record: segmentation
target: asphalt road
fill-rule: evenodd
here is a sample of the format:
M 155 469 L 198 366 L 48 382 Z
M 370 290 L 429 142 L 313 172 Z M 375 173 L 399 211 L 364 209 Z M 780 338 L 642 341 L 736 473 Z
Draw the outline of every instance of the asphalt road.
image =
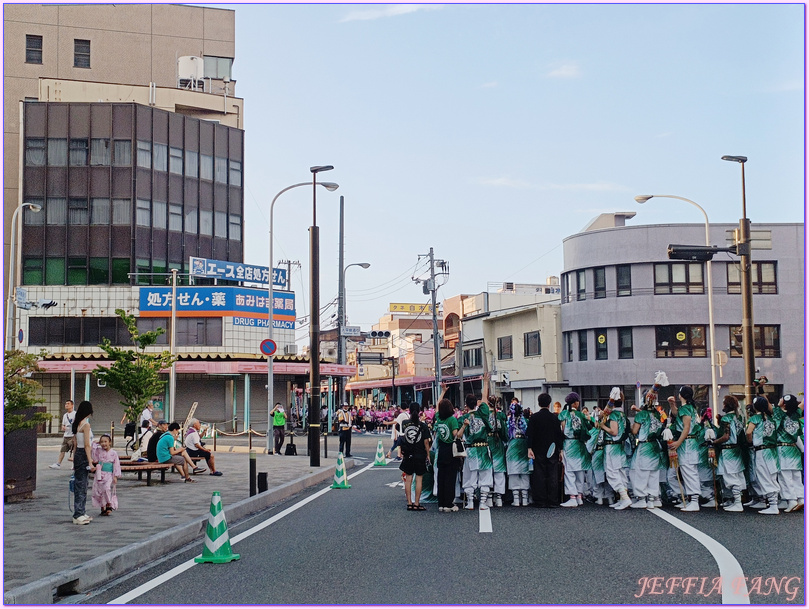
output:
M 386 468 L 353 469 L 350 489 L 310 490 L 228 529 L 231 539 L 272 518 L 276 521 L 232 545 L 242 559 L 226 564 L 187 565 L 201 550 L 201 542 L 94 593 L 66 602 L 107 603 L 184 565 L 187 570 L 127 601 L 136 604 L 381 604 L 720 604 L 723 599 L 716 586 L 721 571 L 711 553 L 693 537 L 647 510 L 615 510 L 587 504 L 575 510 L 506 507 L 489 511 L 492 532 L 481 532 L 480 512 L 439 513 L 436 504 L 428 504 L 427 512 L 407 512 L 398 464 L 392 461 Z M 802 514 L 768 517 L 753 513 L 731 514 L 706 510 L 693 514 L 664 510 L 722 544 L 741 565 L 752 604 L 804 604 L 804 518 Z M 355 443 L 354 456 L 372 459 L 375 441 L 370 449 Z

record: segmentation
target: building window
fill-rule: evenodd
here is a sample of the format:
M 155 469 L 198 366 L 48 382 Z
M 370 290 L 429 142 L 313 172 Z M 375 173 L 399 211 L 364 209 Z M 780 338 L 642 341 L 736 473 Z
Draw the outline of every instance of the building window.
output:
M 112 225 L 131 225 L 131 201 L 128 199 L 112 199 Z
M 59 138 L 48 138 L 48 165 L 53 166 L 67 166 L 67 160 L 68 156 L 67 151 L 67 139 Z
M 661 263 L 654 265 L 655 273 L 655 294 L 704 294 L 703 263 Z
M 182 346 L 222 346 L 222 318 L 189 318 L 181 317 L 176 319 L 177 326 L 176 331 L 176 335 L 177 345 Z
M 659 326 L 655 327 L 656 337 L 656 357 L 660 358 L 675 357 L 708 357 L 706 342 L 706 331 L 705 326 L 697 325 L 671 325 L 669 326 Z
M 88 284 L 93 285 L 104 285 L 109 284 L 109 259 L 104 257 L 95 257 L 89 259 L 88 278 Z
M 26 35 L 26 57 L 25 62 L 33 64 L 43 64 L 43 37 L 39 35 Z
M 130 258 L 114 258 L 111 260 L 112 278 L 112 284 L 129 284 L 130 282 L 129 276 L 130 268 Z
M 177 232 L 182 232 L 182 219 L 183 217 L 182 206 L 174 204 L 169 204 L 169 222 L 168 227 L 170 231 Z
M 198 178 L 198 173 L 199 153 L 192 151 L 185 151 L 185 173 L 186 177 Z
M 90 57 L 90 40 L 74 39 L 74 67 L 81 68 L 91 68 Z
M 616 276 L 617 296 L 631 296 L 631 265 L 616 265 Z
M 183 174 L 183 153 L 181 148 L 169 147 L 169 172 L 174 174 L 181 175 Z
M 95 198 L 91 200 L 90 213 L 90 224 L 95 225 L 110 225 L 110 219 L 111 207 L 109 199 Z
M 196 234 L 198 230 L 198 210 L 195 208 L 186 212 L 185 221 L 185 232 L 187 233 Z
M 86 166 L 88 161 L 88 140 L 84 139 L 70 139 L 69 158 L 69 162 L 70 166 Z
M 88 268 L 86 258 L 82 257 L 68 257 L 67 276 L 67 285 L 87 285 L 87 272 Z
M 26 166 L 46 166 L 46 143 L 44 138 L 25 138 L 25 162 Z
M 213 236 L 213 211 L 199 210 L 199 235 Z
M 561 301 L 563 305 L 571 301 L 572 289 L 572 273 L 567 273 L 562 275 L 562 297 Z
M 152 282 L 150 276 L 151 270 L 150 260 L 146 259 L 136 259 L 135 263 L 136 283 L 140 285 L 148 285 Z
M 120 318 L 78 317 L 30 317 L 29 322 L 29 346 L 55 346 L 72 345 L 95 346 L 99 344 L 106 338 L 114 345 L 125 346 L 131 346 L 132 342 L 127 327 Z
M 227 238 L 227 214 L 224 212 L 214 212 L 214 237 Z
M 91 139 L 90 154 L 90 165 L 97 166 L 109 166 L 111 163 L 111 156 L 110 139 L 95 139 Z
M 242 184 L 242 163 L 237 161 L 231 161 L 229 162 L 230 166 L 230 173 L 229 177 L 230 181 L 230 185 L 240 187 Z
M 200 154 L 200 179 L 209 180 L 213 180 L 213 169 L 214 165 L 213 160 L 213 156 L 204 154 Z
M 131 166 L 132 162 L 132 148 L 130 140 L 114 140 L 114 149 L 113 162 L 114 166 Z
M 46 258 L 45 267 L 45 285 L 65 285 L 65 259 L 61 257 L 58 258 L 54 257 L 52 258 Z
M 241 217 L 234 214 L 229 214 L 229 239 L 236 241 L 241 241 Z
M 83 198 L 71 198 L 69 201 L 69 224 L 72 226 L 86 226 L 89 221 L 89 211 L 88 200 Z
M 533 331 L 524 334 L 524 355 L 525 357 L 541 355 L 541 348 L 540 335 L 539 331 Z
M 136 203 L 136 223 L 138 226 L 149 227 L 151 226 L 151 202 L 143 199 L 138 199 Z
M 776 271 L 776 262 L 761 262 L 752 262 L 750 272 L 752 284 L 752 292 L 755 294 L 778 294 Z M 737 294 L 741 293 L 741 275 L 739 262 L 729 262 L 727 265 L 727 294 Z
M 203 56 L 204 66 L 204 77 L 208 78 L 224 80 L 225 79 L 230 79 L 233 60 L 233 58 L 210 56 Z
M 215 182 L 226 184 L 228 175 L 228 162 L 226 158 L 219 157 L 215 157 Z
M 43 285 L 43 262 L 41 257 L 25 257 L 23 260 L 23 279 L 22 283 L 25 285 Z
M 587 361 L 588 357 L 587 330 L 579 330 L 577 334 L 578 334 L 578 361 Z M 572 354 L 571 357 L 572 360 Z
M 152 152 L 152 147 L 150 142 L 138 140 L 137 143 L 137 165 L 142 168 L 151 169 Z
M 580 270 L 576 272 L 577 301 L 585 300 L 586 296 L 586 279 L 584 270 Z
M 482 348 L 464 349 L 463 356 L 463 364 L 465 368 L 476 368 L 482 366 Z
M 594 278 L 594 298 L 598 299 L 606 297 L 606 272 L 604 267 L 593 268 Z
M 781 358 L 780 339 L 780 325 L 766 326 L 754 325 L 753 329 L 754 347 L 755 357 L 764 358 Z M 742 330 L 741 326 L 730 327 L 730 353 L 731 357 L 743 357 L 743 347 Z
M 53 225 L 64 226 L 67 222 L 67 201 L 63 198 L 48 198 L 45 211 L 46 213 L 46 221 L 48 225 Z
M 154 201 L 152 204 L 152 226 L 157 229 L 166 229 L 167 225 L 167 206 L 165 202 Z
M 501 337 L 497 339 L 498 347 L 498 359 L 502 360 L 511 359 L 513 358 L 512 341 L 512 336 L 507 336 L 505 337 Z
M 608 354 L 607 333 L 606 329 L 597 329 L 595 332 L 595 360 L 608 360 Z
M 155 344 L 160 345 L 167 345 L 170 334 L 169 330 L 170 324 L 170 319 L 152 318 L 139 318 L 136 320 L 138 331 L 142 333 L 149 331 L 154 331 L 161 328 L 165 330 L 165 332 L 157 337 Z
M 41 210 L 38 212 L 34 212 L 31 207 L 25 206 L 23 213 L 23 224 L 27 226 L 44 225 L 46 213 Z M 29 198 L 26 202 L 38 205 L 44 208 L 44 202 L 42 198 Z
M 632 328 L 618 328 L 618 359 L 633 359 L 633 343 Z
M 164 144 L 154 143 L 152 144 L 153 152 L 153 157 L 154 169 L 158 171 L 167 171 L 168 163 L 168 146 Z
M 573 341 L 572 332 L 564 333 L 564 339 L 566 350 L 566 361 L 571 362 L 573 361 Z

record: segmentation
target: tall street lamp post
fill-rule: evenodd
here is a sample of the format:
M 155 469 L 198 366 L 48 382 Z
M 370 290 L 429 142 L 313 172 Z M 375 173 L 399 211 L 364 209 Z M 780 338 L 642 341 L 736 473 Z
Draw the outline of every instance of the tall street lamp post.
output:
M 745 176 L 744 169 L 748 157 L 724 155 L 720 159 L 741 164 L 742 192 L 742 216 L 738 235 L 736 240 L 737 252 L 740 258 L 740 278 L 743 310 L 742 319 L 742 339 L 743 357 L 745 372 L 745 399 L 747 404 L 751 404 L 754 397 L 755 357 L 752 290 L 750 232 L 750 222 L 746 214 Z
M 14 329 L 12 326 L 12 302 L 14 285 L 15 269 L 14 263 L 15 251 L 15 238 L 16 234 L 15 223 L 19 213 L 23 208 L 29 207 L 33 213 L 38 213 L 42 211 L 42 206 L 35 203 L 23 203 L 17 207 L 13 213 L 10 226 L 11 233 L 10 238 L 9 261 L 9 274 L 7 300 L 6 309 L 6 350 L 12 350 L 14 347 Z
M 319 272 L 319 229 L 316 216 L 316 181 L 318 173 L 335 169 L 330 165 L 311 167 L 313 191 L 313 222 L 310 228 L 310 291 L 311 295 L 310 332 L 310 394 L 308 443 L 309 441 L 310 467 L 320 467 L 319 441 L 320 425 L 320 370 L 319 353 L 320 331 L 320 318 L 319 303 L 320 299 Z
M 358 266 L 364 269 L 368 269 L 371 263 L 363 262 L 361 263 L 353 263 L 346 266 L 341 270 L 338 303 L 338 361 L 341 365 L 346 363 L 346 340 L 344 332 L 346 324 L 346 305 L 345 274 L 348 268 L 354 266 Z M 340 404 L 344 399 L 344 379 L 341 375 L 338 379 L 338 384 L 339 390 L 338 392 Z
M 308 186 L 310 182 L 302 182 L 287 187 L 278 192 L 273 199 L 270 206 L 269 251 L 269 271 L 268 300 L 267 304 L 268 308 L 268 339 L 273 340 L 273 319 L 274 315 L 273 298 L 273 272 L 274 268 L 273 247 L 273 214 L 275 203 L 282 194 L 294 188 Z M 273 371 L 273 356 L 268 356 L 268 384 L 267 419 L 268 431 L 266 441 L 266 450 L 269 455 L 273 450 L 273 438 L 271 432 L 271 412 L 273 408 L 274 395 L 273 384 L 274 380 Z M 322 186 L 331 191 L 336 190 L 339 186 L 338 184 L 329 182 L 318 182 L 317 184 Z
M 719 415 L 718 399 L 718 390 L 716 374 L 715 331 L 714 320 L 712 274 L 711 260 L 707 260 L 706 265 L 708 297 L 709 327 L 709 349 L 711 373 L 711 404 L 715 420 Z M 673 195 L 641 195 L 634 198 L 640 205 L 655 197 L 662 198 L 670 198 L 684 201 L 698 208 L 703 215 L 705 224 L 705 242 L 706 246 L 710 246 L 709 220 L 706 212 L 700 205 L 693 201 L 685 198 Z

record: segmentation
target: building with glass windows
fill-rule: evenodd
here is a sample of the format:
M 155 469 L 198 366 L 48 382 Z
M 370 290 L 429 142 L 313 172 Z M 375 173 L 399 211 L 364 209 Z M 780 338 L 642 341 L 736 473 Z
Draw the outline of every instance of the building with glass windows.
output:
M 605 401 L 612 386 L 623 386 L 625 395 L 637 400 L 636 383 L 649 387 L 657 370 L 665 370 L 672 385 L 660 395 L 673 395 L 681 384 L 694 385 L 697 401 L 706 401 L 711 380 L 708 330 L 707 263 L 667 259 L 667 244 L 705 244 L 705 224 L 682 224 L 630 226 L 625 223 L 634 213 L 604 214 L 581 232 L 565 238 L 561 313 L 563 378 L 586 402 Z M 769 377 L 768 396 L 778 398 L 786 392 L 800 393 L 804 386 L 804 224 L 752 224 L 753 315 L 757 374 Z M 738 257 L 724 253 L 716 255 L 711 263 L 716 349 L 721 366 L 717 372 L 720 399 L 728 393 L 744 397 L 744 374 L 741 341 L 742 308 Z M 711 224 L 711 243 L 724 248 L 733 244 L 737 224 Z

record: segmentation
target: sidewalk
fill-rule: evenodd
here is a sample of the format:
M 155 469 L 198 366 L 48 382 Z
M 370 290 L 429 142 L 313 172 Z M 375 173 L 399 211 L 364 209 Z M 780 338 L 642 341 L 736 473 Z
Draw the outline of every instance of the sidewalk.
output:
M 49 465 L 57 461 L 60 439 L 45 438 L 38 441 L 37 470 L 37 486 L 34 499 L 4 505 L 4 592 L 78 565 L 133 543 L 142 542 L 171 528 L 208 515 L 212 491 L 220 491 L 224 507 L 249 498 L 249 454 L 246 440 L 217 440 L 216 467 L 224 473 L 221 477 L 210 476 L 208 472 L 194 476 L 198 483 L 185 483 L 177 473 L 166 473 L 166 484 L 154 483 L 149 488 L 132 473 L 125 473 L 118 483 L 119 508 L 108 517 L 99 517 L 100 510 L 92 506 L 88 488 L 87 514 L 95 518 L 89 525 L 72 525 L 72 512 L 69 508 L 69 483 L 73 464 L 64 459 L 61 469 L 50 469 Z M 291 482 L 313 476 L 319 481 L 327 479 L 327 472 L 336 466 L 336 445 L 327 460 L 321 456 L 321 468 L 310 467 L 305 444 L 296 443 L 299 456 L 262 455 L 263 443 L 254 439 L 253 448 L 256 452 L 256 472 L 268 472 L 269 491 Z

